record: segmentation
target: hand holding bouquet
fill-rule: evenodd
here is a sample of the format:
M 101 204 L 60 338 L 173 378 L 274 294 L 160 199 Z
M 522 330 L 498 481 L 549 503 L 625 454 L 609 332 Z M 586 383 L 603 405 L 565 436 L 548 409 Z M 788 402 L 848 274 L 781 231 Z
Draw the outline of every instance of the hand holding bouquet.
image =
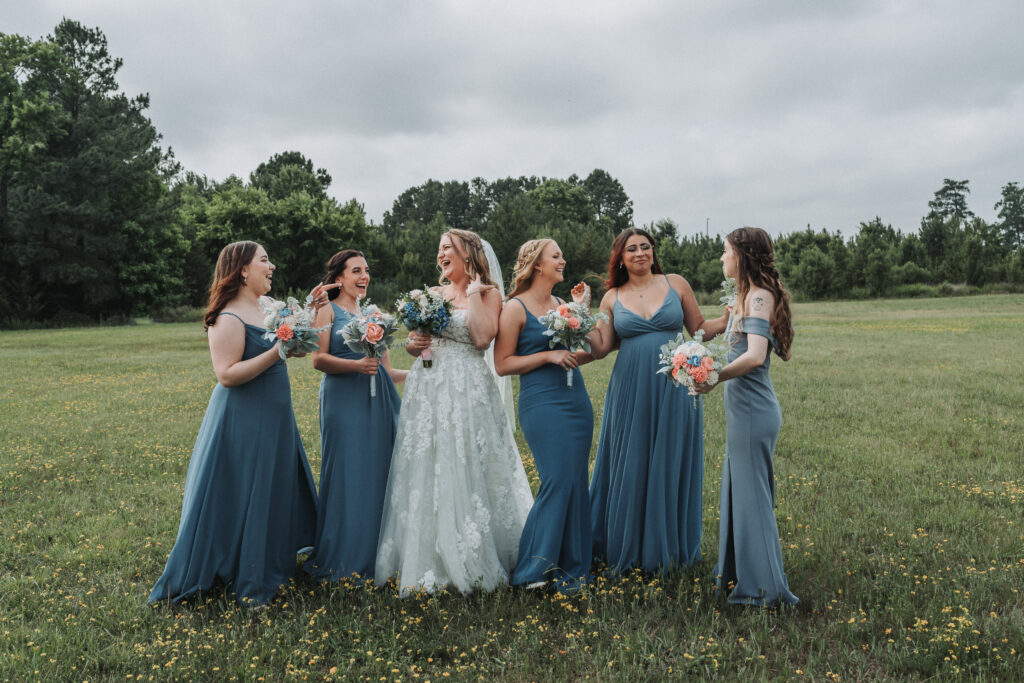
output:
M 608 321 L 608 316 L 602 312 L 592 314 L 587 303 L 581 300 L 562 304 L 556 309 L 550 310 L 537 320 L 546 327 L 544 334 L 550 337 L 549 347 L 553 348 L 561 342 L 570 351 L 584 350 L 590 352 L 590 343 L 586 337 L 594 328 L 599 321 Z M 567 386 L 572 388 L 573 371 L 567 369 Z M 575 299 L 580 284 L 573 291 Z M 583 291 L 589 293 L 588 289 L 583 285 Z
M 450 323 L 452 306 L 450 301 L 446 300 L 441 294 L 425 290 L 414 289 L 399 298 L 396 302 L 397 316 L 402 323 L 410 332 L 416 331 L 435 336 L 441 333 Z M 431 348 L 427 347 L 419 354 L 424 368 L 430 368 L 432 364 Z
M 383 312 L 375 305 L 368 303 L 362 306 L 357 305 L 358 314 L 338 331 L 349 348 L 356 353 L 361 353 L 371 358 L 381 358 L 387 350 L 394 342 L 394 335 L 398 326 L 396 318 Z M 375 375 L 370 375 L 370 397 L 376 397 Z
M 719 339 L 703 343 L 703 330 L 698 330 L 691 340 L 685 340 L 682 332 L 673 340 L 660 347 L 660 357 L 661 367 L 656 373 L 666 375 L 675 386 L 686 386 L 696 405 L 697 401 L 696 385 L 705 385 L 712 386 L 717 383 L 719 373 L 727 361 L 728 345 Z
M 317 350 L 320 333 L 329 326 L 315 327 L 315 311 L 311 307 L 313 296 L 309 295 L 302 306 L 294 297 L 288 297 L 287 301 L 268 300 L 260 297 L 259 304 L 265 314 L 264 325 L 265 331 L 264 338 L 271 341 L 277 341 L 279 354 L 283 361 L 289 354 L 301 354 Z

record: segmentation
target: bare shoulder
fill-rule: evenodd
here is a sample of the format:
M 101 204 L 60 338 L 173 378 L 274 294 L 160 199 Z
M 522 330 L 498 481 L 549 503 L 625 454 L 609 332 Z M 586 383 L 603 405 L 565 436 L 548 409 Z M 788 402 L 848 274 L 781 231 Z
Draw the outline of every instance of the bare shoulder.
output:
M 693 291 L 687 280 L 680 275 L 672 273 L 674 274 L 667 274 L 667 279 L 671 287 L 681 296 Z
M 510 324 L 520 323 L 525 321 L 525 310 L 518 300 L 509 299 L 502 304 L 501 321 Z
M 774 308 L 774 294 L 765 288 L 755 288 L 750 291 L 747 296 L 747 314 L 756 317 L 768 320 Z

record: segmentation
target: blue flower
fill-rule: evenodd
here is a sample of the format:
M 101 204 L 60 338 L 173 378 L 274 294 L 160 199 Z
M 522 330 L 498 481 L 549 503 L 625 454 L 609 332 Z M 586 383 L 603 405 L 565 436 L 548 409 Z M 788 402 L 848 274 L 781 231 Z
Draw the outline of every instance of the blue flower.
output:
M 692 366 L 700 366 L 702 361 L 701 356 L 697 355 L 693 355 L 688 359 L 687 363 Z

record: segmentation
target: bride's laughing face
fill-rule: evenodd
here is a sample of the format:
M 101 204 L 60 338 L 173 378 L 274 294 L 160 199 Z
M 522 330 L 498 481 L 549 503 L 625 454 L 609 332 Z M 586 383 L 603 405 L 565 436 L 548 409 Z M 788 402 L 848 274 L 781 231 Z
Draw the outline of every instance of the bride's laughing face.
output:
M 437 262 L 441 270 L 443 276 L 450 281 L 459 281 L 465 278 L 466 272 L 466 258 L 461 249 L 457 247 L 453 239 L 450 235 L 446 234 L 441 237 L 438 249 L 437 258 Z

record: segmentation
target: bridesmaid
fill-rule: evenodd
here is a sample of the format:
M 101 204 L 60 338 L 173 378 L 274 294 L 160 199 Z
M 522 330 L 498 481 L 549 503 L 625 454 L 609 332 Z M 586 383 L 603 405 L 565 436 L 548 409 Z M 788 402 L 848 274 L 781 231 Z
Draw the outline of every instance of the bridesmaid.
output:
M 365 580 L 373 577 L 380 522 L 401 401 L 393 383 L 405 381 L 406 371 L 392 369 L 387 352 L 382 359 L 370 358 L 349 349 L 338 332 L 356 315 L 358 299 L 365 297 L 370 278 L 368 263 L 361 253 L 353 249 L 345 249 L 330 258 L 322 285 L 335 284 L 339 287 L 328 294 L 333 301 L 318 312 L 317 326 L 331 326 L 320 335 L 320 349 L 313 352 L 313 366 L 324 373 L 320 389 L 320 420 L 322 455 L 320 482 L 320 503 L 316 526 L 315 551 L 304 567 L 313 576 L 334 581 L 347 577 Z M 370 377 L 380 376 L 376 398 L 370 398 Z M 382 364 L 386 372 L 378 373 Z
M 277 344 L 265 340 L 259 298 L 270 290 L 274 267 L 263 247 L 249 240 L 226 245 L 218 256 L 204 321 L 218 384 L 214 389 L 190 459 L 177 538 L 163 573 L 150 594 L 150 602 L 169 600 L 178 602 L 222 582 L 240 604 L 259 605 L 269 602 L 280 586 L 295 574 L 297 553 L 305 551 L 313 543 L 317 509 L 316 491 L 293 413 L 286 365 L 280 358 Z M 327 287 L 317 286 L 312 293 L 318 307 L 326 302 Z
M 575 589 L 589 580 L 592 547 L 587 476 L 593 429 L 593 410 L 578 367 L 577 357 L 563 346 L 551 350 L 538 317 L 563 303 L 551 294 L 553 286 L 562 281 L 565 260 L 558 246 L 551 238 L 527 241 L 519 250 L 510 297 L 502 310 L 495 350 L 495 368 L 500 375 L 520 374 L 519 419 L 540 475 L 541 486 L 528 517 L 519 543 L 518 562 L 509 584 L 537 588 L 550 581 L 557 590 Z M 565 370 L 574 371 L 573 387 L 567 387 Z
M 699 559 L 702 524 L 703 444 L 701 407 L 694 407 L 692 397 L 657 374 L 660 346 L 675 337 L 684 327 L 691 335 L 703 328 L 707 340 L 723 331 L 727 319 L 704 320 L 688 281 L 677 275 L 665 275 L 658 260 L 652 236 L 644 230 L 632 227 L 620 233 L 612 245 L 606 292 L 600 307 L 609 317 L 610 323 L 601 323 L 591 336 L 593 357 L 600 358 L 614 349 L 619 349 L 608 387 L 590 491 L 595 559 L 604 561 L 612 571 L 621 572 L 637 567 L 652 573 L 677 564 L 690 564 Z
M 721 261 L 725 275 L 736 279 L 738 294 L 727 332 L 732 345 L 728 363 L 719 376 L 720 383 L 731 379 L 725 386 L 726 450 L 720 499 L 719 559 L 714 571 L 719 590 L 729 590 L 728 602 L 737 604 L 775 605 L 781 602 L 795 604 L 799 599 L 790 592 L 783 566 L 778 529 L 774 514 L 774 477 L 772 459 L 782 419 L 769 371 L 772 349 L 783 361 L 790 359 L 793 334 L 788 294 L 775 267 L 772 241 L 765 231 L 754 228 L 739 228 L 727 236 Z M 700 386 L 698 390 L 704 394 L 714 387 Z

